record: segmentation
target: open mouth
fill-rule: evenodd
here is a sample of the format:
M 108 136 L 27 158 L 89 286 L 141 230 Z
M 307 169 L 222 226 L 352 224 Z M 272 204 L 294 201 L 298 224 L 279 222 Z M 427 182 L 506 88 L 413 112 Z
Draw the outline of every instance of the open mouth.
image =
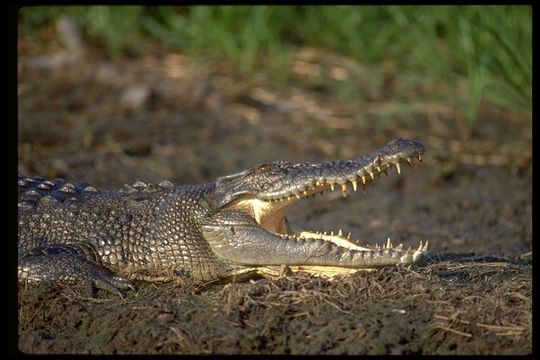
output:
M 300 200 L 317 195 L 322 195 L 326 192 L 340 191 L 343 197 L 347 197 L 347 191 L 351 189 L 355 192 L 362 188 L 363 192 L 367 186 L 375 183 L 382 173 L 388 175 L 389 168 L 395 168 L 400 175 L 402 165 L 407 164 L 412 167 L 414 159 L 422 160 L 421 153 L 415 152 L 410 154 L 403 154 L 391 156 L 377 156 L 359 170 L 336 179 L 314 179 L 312 183 L 307 184 L 296 191 L 290 192 L 285 196 L 278 197 L 274 195 L 264 199 L 254 196 L 245 196 L 230 203 L 227 207 L 239 210 L 252 216 L 262 228 L 274 234 L 285 238 L 312 239 L 319 239 L 330 242 L 340 247 L 351 250 L 364 251 L 380 251 L 386 249 L 392 249 L 394 253 L 399 254 L 401 263 L 406 264 L 415 263 L 420 257 L 422 253 L 428 250 L 428 242 L 420 243 L 418 249 L 414 250 L 404 248 L 402 244 L 394 247 L 390 240 L 383 244 L 372 247 L 358 245 L 361 241 L 352 239 L 351 233 L 345 234 L 339 229 L 334 232 L 310 231 L 289 222 L 285 215 L 294 203 Z

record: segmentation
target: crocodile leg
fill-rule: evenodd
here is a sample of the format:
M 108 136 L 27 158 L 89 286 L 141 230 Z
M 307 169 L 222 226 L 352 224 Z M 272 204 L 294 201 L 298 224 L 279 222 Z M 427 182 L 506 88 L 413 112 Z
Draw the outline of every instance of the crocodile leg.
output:
M 79 244 L 49 244 L 51 245 L 40 246 L 32 248 L 25 252 L 19 257 L 18 272 L 19 281 L 23 282 L 25 281 L 29 282 L 46 280 L 57 281 L 81 281 L 87 284 L 92 294 L 95 287 L 103 289 L 123 297 L 123 295 L 120 289 L 133 288 L 129 280 L 119 276 L 98 264 L 87 251 L 86 247 Z
M 347 246 L 324 238 L 306 237 L 291 234 L 285 235 L 270 232 L 262 228 L 250 217 L 242 213 L 230 211 L 226 215 L 218 217 L 222 220 L 219 224 L 202 226 L 205 239 L 211 239 L 212 249 L 218 257 L 231 262 L 251 266 L 284 265 L 299 265 L 332 266 L 355 268 L 366 268 L 400 264 L 409 265 L 417 262 L 427 249 L 427 244 L 412 251 L 403 249 L 401 246 L 393 248 L 390 244 L 377 248 L 366 248 L 353 245 Z

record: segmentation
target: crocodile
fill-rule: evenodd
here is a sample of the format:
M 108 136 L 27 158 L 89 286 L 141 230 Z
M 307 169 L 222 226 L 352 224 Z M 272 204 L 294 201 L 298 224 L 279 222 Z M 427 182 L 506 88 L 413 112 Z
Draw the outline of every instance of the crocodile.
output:
M 411 249 L 392 245 L 389 239 L 384 245 L 366 246 L 339 231 L 330 233 L 306 230 L 288 221 L 285 214 L 295 202 L 326 192 L 340 190 L 345 197 L 349 185 L 356 192 L 360 184 L 363 189 L 394 166 L 399 174 L 403 163 L 413 164 L 413 159 L 421 160 L 426 148 L 420 141 L 397 138 L 376 151 L 350 160 L 337 160 L 317 163 L 278 161 L 263 163 L 244 171 L 218 178 L 214 182 L 196 185 L 176 185 L 166 180 L 156 185 L 139 181 L 114 190 L 99 191 L 85 182 L 69 183 L 62 179 L 47 180 L 42 177 L 18 176 L 18 275 L 20 283 L 51 281 L 83 282 L 92 290 L 103 289 L 122 296 L 125 289 L 133 288 L 133 280 L 168 281 L 187 276 L 198 282 L 230 281 L 254 273 L 272 272 L 289 266 L 316 272 L 326 269 L 350 269 L 373 268 L 392 265 L 411 265 L 417 263 L 428 251 L 428 242 Z

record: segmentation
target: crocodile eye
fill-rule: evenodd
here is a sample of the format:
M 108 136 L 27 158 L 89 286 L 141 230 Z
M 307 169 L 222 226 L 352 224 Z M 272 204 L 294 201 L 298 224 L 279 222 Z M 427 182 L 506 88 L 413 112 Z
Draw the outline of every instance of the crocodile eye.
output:
M 272 164 L 268 164 L 266 163 L 258 166 L 256 170 L 256 173 L 259 174 L 265 173 L 273 170 L 277 167 L 276 166 Z

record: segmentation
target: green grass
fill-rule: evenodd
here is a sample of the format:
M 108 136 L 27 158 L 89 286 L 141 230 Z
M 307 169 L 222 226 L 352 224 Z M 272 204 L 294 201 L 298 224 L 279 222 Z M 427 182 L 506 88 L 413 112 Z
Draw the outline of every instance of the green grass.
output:
M 277 79 L 287 79 L 291 49 L 304 45 L 318 47 L 353 57 L 364 63 L 374 65 L 390 61 L 397 70 L 421 72 L 428 78 L 437 78 L 449 83 L 465 82 L 467 91 L 457 102 L 469 123 L 475 122 L 480 101 L 485 98 L 505 107 L 531 113 L 532 83 L 532 8 L 527 6 L 193 6 L 189 7 L 93 6 L 64 6 L 60 7 L 30 7 L 21 9 L 19 17 L 21 34 L 34 34 L 42 26 L 52 24 L 60 15 L 71 15 L 80 23 L 91 38 L 103 45 L 109 55 L 144 53 L 146 40 L 158 40 L 173 50 L 178 49 L 198 57 L 202 60 L 219 61 L 227 59 L 243 73 L 267 72 Z

